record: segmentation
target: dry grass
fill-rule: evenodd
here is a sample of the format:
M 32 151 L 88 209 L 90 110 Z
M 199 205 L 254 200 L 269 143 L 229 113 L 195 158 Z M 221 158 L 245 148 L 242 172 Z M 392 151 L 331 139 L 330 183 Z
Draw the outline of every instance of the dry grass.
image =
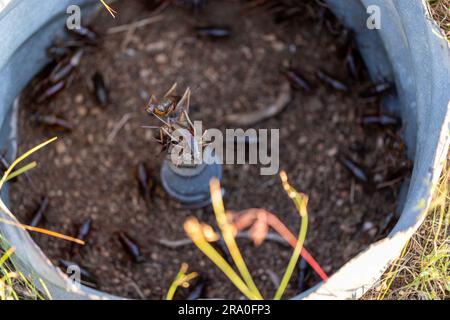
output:
M 450 236 L 449 232 L 450 216 L 450 188 L 449 184 L 450 166 L 448 162 L 446 167 L 442 174 L 434 196 L 432 205 L 422 226 L 405 247 L 400 257 L 391 266 L 384 275 L 379 285 L 371 290 L 365 295 L 364 299 L 388 299 L 392 300 L 415 299 L 450 299 Z M 440 26 L 446 38 L 450 43 L 450 0 L 428 0 L 430 13 Z
M 423 224 L 405 247 L 400 257 L 389 269 L 384 275 L 379 285 L 368 292 L 363 299 L 385 299 L 394 300 L 417 299 L 425 300 L 450 299 L 450 236 L 449 232 L 450 216 L 450 196 L 449 189 L 450 167 L 443 172 L 435 193 L 432 205 Z
M 450 0 L 428 0 L 429 8 L 431 14 L 441 27 L 448 41 L 450 42 Z
M 30 300 L 43 299 L 51 299 L 51 296 L 43 280 L 39 278 L 33 279 L 24 275 L 17 266 L 14 261 L 14 255 L 16 248 L 9 245 L 8 241 L 0 233 L 0 300 L 13 300 L 26 299 Z M 31 155 L 57 139 L 56 137 L 44 142 L 29 150 L 15 160 L 4 173 L 0 181 L 0 190 L 9 179 L 13 176 L 17 176 L 36 167 L 36 163 L 32 162 L 14 171 L 14 168 L 27 159 Z M 72 241 L 73 238 L 48 230 L 29 226 L 14 221 L 14 215 L 0 198 L 0 209 L 8 218 L 0 217 L 0 223 L 8 224 L 25 230 L 37 232 Z M 39 282 L 45 294 L 41 294 L 34 284 Z
M 5 248 L 0 250 L 0 300 L 44 300 L 51 299 L 51 297 L 47 290 L 43 290 L 47 293 L 41 293 L 36 287 L 33 280 L 23 275 L 16 266 L 12 257 L 15 251 L 15 247 L 10 247 L 6 240 L 0 235 L 0 248 Z M 39 278 L 38 280 L 42 285 L 44 289 L 46 289 L 45 285 Z

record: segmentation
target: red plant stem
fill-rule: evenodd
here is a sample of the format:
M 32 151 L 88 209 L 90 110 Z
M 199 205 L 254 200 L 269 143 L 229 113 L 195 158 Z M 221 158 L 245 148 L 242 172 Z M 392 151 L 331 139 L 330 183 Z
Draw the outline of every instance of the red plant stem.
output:
M 289 230 L 277 216 L 270 212 L 264 209 L 258 209 L 252 208 L 240 212 L 236 214 L 239 218 L 233 223 L 237 230 L 242 230 L 250 226 L 256 219 L 258 213 L 263 212 L 267 217 L 267 223 L 282 237 L 283 237 L 294 249 L 297 243 L 297 239 L 293 233 Z M 327 275 L 318 263 L 311 255 L 303 245 L 301 255 L 319 276 L 325 283 L 329 278 Z
M 276 231 L 294 248 L 295 248 L 297 242 L 297 238 L 292 233 L 274 214 L 268 213 L 268 222 L 271 227 Z M 324 271 L 314 258 L 311 255 L 303 245 L 301 255 L 308 263 L 320 277 L 325 283 L 328 279 L 328 277 Z

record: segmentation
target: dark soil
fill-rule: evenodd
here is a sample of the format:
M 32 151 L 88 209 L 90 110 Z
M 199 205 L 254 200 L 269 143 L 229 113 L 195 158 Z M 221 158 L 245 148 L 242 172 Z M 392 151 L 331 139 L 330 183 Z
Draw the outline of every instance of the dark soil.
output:
M 223 118 L 227 114 L 262 109 L 276 99 L 284 78 L 280 73 L 281 67 L 290 65 L 298 70 L 316 86 L 312 92 L 295 91 L 295 98 L 281 114 L 259 124 L 255 128 L 280 128 L 280 165 L 288 174 L 292 185 L 309 195 L 309 224 L 306 247 L 329 275 L 385 233 L 381 228 L 389 214 L 395 211 L 399 184 L 379 190 L 359 184 L 337 160 L 338 151 L 348 153 L 381 181 L 404 160 L 403 144 L 393 131 L 379 128 L 363 129 L 358 123 L 358 116 L 376 110 L 377 105 L 364 103 L 358 97 L 360 82 L 352 84 L 349 93 L 336 92 L 315 79 L 315 71 L 321 69 L 350 82 L 342 54 L 346 42 L 318 22 L 317 10 L 306 10 L 302 19 L 295 23 L 275 24 L 271 13 L 261 9 L 241 16 L 242 4 L 235 1 L 211 1 L 203 12 L 193 13 L 182 7 L 171 7 L 163 12 L 164 20 L 133 31 L 106 35 L 109 28 L 145 18 L 152 14 L 137 0 L 114 4 L 119 13 L 115 20 L 103 11 L 96 18 L 92 26 L 105 35 L 102 45 L 86 52 L 70 86 L 47 104 L 36 105 L 27 93 L 23 94 L 19 117 L 20 153 L 57 134 L 60 139 L 33 157 L 40 165 L 29 174 L 33 184 L 22 177 L 11 187 L 12 208 L 22 222 L 29 222 L 41 196 L 47 195 L 51 201 L 45 220 L 40 226 L 74 236 L 78 226 L 88 217 L 93 218 L 93 228 L 86 246 L 73 256 L 70 252 L 71 243 L 34 233 L 33 238 L 56 265 L 59 259 L 72 260 L 89 269 L 98 278 L 100 290 L 132 298 L 162 299 L 183 261 L 209 279 L 207 298 L 242 298 L 241 294 L 203 254 L 192 245 L 176 249 L 168 249 L 156 243 L 155 239 L 184 239 L 183 222 L 192 214 L 207 223 L 214 224 L 213 209 L 192 210 L 182 209 L 159 188 L 152 203 L 148 208 L 139 193 L 135 172 L 137 164 L 144 160 L 156 178 L 162 161 L 161 147 L 152 139 L 156 132 L 140 127 L 158 123 L 143 110 L 150 93 L 161 97 L 175 81 L 183 91 L 187 85 L 193 89 L 191 119 L 204 120 L 204 126 L 225 129 Z M 278 176 L 260 176 L 258 165 L 226 165 L 224 169 L 225 206 L 231 210 L 261 207 L 273 212 L 297 235 L 300 223 L 298 214 L 281 187 Z M 269 274 L 283 275 L 292 250 L 268 241 L 256 249 L 248 240 L 239 240 L 240 247 L 257 284 L 265 297 L 271 298 L 276 289 Z M 30 116 L 37 110 L 44 114 L 61 114 L 76 126 L 71 133 L 59 133 L 35 124 Z M 234 35 L 228 39 L 214 41 L 196 38 L 193 26 L 210 24 L 232 25 Z M 147 262 L 140 264 L 132 263 L 114 233 L 119 230 L 126 231 L 141 244 Z M 87 84 L 96 70 L 103 74 L 110 92 L 110 104 L 105 108 L 99 107 Z M 122 117 L 129 112 L 132 116 L 111 144 L 107 137 Z M 298 294 L 295 274 L 285 297 Z

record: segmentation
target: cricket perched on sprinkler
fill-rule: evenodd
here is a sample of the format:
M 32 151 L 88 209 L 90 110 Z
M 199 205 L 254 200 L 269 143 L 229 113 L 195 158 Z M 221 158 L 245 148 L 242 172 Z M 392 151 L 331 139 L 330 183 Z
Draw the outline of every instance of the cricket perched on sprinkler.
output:
M 146 127 L 159 130 L 159 136 L 157 140 L 163 147 L 163 151 L 166 151 L 168 156 L 164 161 L 161 170 L 161 179 L 164 189 L 175 199 L 184 204 L 195 207 L 202 207 L 210 203 L 209 186 L 209 181 L 214 177 L 220 179 L 222 175 L 222 170 L 219 161 L 213 161 L 203 162 L 203 150 L 206 145 L 203 140 L 203 134 L 197 132 L 189 116 L 189 109 L 191 92 L 189 86 L 181 97 L 176 92 L 177 86 L 176 82 L 164 95 L 160 100 L 153 94 L 145 108 L 146 112 L 157 118 L 162 124 L 158 127 Z M 206 154 L 211 157 L 216 157 L 216 155 L 208 153 Z M 200 135 L 200 139 L 196 138 Z

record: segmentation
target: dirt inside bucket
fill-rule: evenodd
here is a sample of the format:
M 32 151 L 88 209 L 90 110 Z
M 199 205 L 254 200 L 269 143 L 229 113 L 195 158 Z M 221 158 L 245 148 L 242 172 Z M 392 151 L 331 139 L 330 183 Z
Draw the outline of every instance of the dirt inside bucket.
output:
M 344 61 L 347 45 L 344 37 L 335 33 L 327 21 L 321 21 L 322 8 L 308 3 L 295 19 L 276 23 L 272 12 L 261 8 L 247 12 L 248 5 L 238 1 L 210 1 L 204 9 L 194 13 L 182 6 L 171 6 L 162 12 L 160 21 L 123 32 L 109 33 L 110 28 L 147 18 L 154 13 L 139 0 L 115 3 L 118 14 L 116 20 L 101 10 L 91 25 L 105 37 L 101 45 L 86 51 L 69 87 L 45 104 L 35 104 L 29 87 L 22 96 L 19 113 L 19 154 L 54 135 L 59 135 L 58 141 L 32 157 L 40 165 L 11 185 L 12 208 L 21 222 L 28 223 L 42 196 L 48 196 L 50 205 L 40 226 L 69 235 L 76 235 L 78 226 L 89 217 L 93 222 L 86 246 L 71 254 L 72 243 L 33 233 L 35 241 L 56 265 L 60 259 L 72 260 L 96 275 L 99 290 L 131 298 L 162 299 L 183 262 L 209 280 L 203 298 L 240 298 L 244 297 L 193 244 L 169 249 L 158 241 L 184 239 L 183 223 L 190 215 L 215 226 L 214 214 L 211 208 L 193 210 L 182 208 L 158 187 L 153 200 L 148 207 L 140 195 L 136 178 L 136 166 L 144 161 L 157 179 L 163 157 L 154 138 L 157 132 L 140 127 L 159 123 L 143 111 L 151 93 L 161 97 L 175 81 L 181 89 L 191 86 L 192 119 L 202 120 L 205 128 L 234 128 L 223 121 L 226 115 L 264 109 L 277 99 L 286 78 L 279 71 L 284 67 L 292 67 L 308 78 L 315 88 L 310 92 L 295 90 L 293 99 L 282 113 L 258 124 L 254 128 L 280 129 L 280 168 L 287 172 L 292 185 L 309 196 L 309 226 L 305 246 L 329 275 L 389 231 L 386 225 L 394 214 L 401 181 L 395 181 L 382 188 L 369 187 L 358 182 L 337 159 L 340 153 L 348 154 L 361 164 L 377 181 L 386 181 L 405 159 L 403 142 L 393 130 L 384 128 L 363 128 L 358 122 L 360 115 L 377 111 L 378 102 L 361 101 L 358 89 L 368 81 L 352 81 Z M 300 220 L 291 201 L 284 192 L 278 175 L 260 176 L 259 165 L 224 165 L 222 186 L 225 190 L 225 207 L 237 211 L 249 208 L 264 208 L 276 214 L 295 235 L 299 230 Z M 283 274 L 293 250 L 289 247 L 267 241 L 257 248 L 248 239 L 239 239 L 238 244 L 258 287 L 266 298 L 272 297 L 276 289 L 276 282 Z M 59 133 L 35 123 L 33 113 L 62 115 L 74 125 L 73 132 Z M 125 231 L 140 243 L 146 261 L 139 264 L 133 263 L 117 239 L 116 231 Z M 104 109 L 98 105 L 90 89 L 91 76 L 97 71 L 103 74 L 110 94 L 110 102 Z M 232 29 L 232 37 L 218 40 L 196 37 L 194 26 L 229 25 Z M 338 92 L 317 79 L 315 73 L 320 69 L 349 83 L 349 92 Z M 299 293 L 296 270 L 284 297 L 290 297 Z M 309 285 L 319 283 L 319 278 L 311 271 Z M 111 135 L 123 119 L 127 119 L 115 136 Z M 182 290 L 175 296 L 182 299 L 186 293 Z

